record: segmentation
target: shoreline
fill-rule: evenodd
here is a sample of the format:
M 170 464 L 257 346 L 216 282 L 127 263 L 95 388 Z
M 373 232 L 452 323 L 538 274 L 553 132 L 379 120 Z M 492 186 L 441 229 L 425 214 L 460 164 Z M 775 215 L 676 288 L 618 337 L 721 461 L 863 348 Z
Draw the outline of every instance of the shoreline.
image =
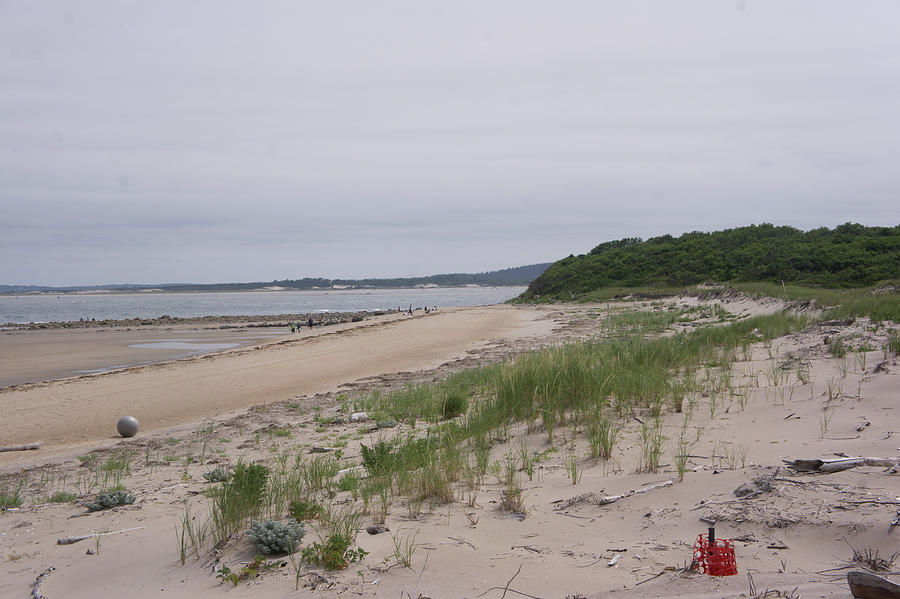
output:
M 119 416 L 129 414 L 137 416 L 143 433 L 199 421 L 259 404 L 263 397 L 266 404 L 331 391 L 357 380 L 407 369 L 433 368 L 460 356 L 496 336 L 511 336 L 537 318 L 532 311 L 503 307 L 448 309 L 425 316 L 388 315 L 375 319 L 316 329 L 300 338 L 287 333 L 267 341 L 238 348 L 99 373 L 0 388 L 0 407 L 8 417 L 0 421 L 0 437 L 8 444 L 44 441 L 47 453 L 92 441 L 103 442 L 111 439 Z M 67 331 L 52 331 L 37 347 L 53 342 L 52 338 Z M 0 464 L 9 464 L 10 454 L 0 454 Z

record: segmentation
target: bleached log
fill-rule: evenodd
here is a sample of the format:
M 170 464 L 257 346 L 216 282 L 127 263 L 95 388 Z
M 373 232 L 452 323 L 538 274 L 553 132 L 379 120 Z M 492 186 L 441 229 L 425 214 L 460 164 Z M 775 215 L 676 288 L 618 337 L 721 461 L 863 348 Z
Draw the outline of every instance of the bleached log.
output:
M 8 452 L 19 451 L 36 450 L 40 448 L 43 442 L 36 442 L 32 443 L 19 445 L 5 446 L 0 446 L 0 452 Z
M 85 535 L 61 538 L 57 540 L 57 545 L 64 545 L 73 544 L 91 538 L 137 530 L 145 528 L 144 525 L 140 527 L 135 527 L 116 531 L 95 533 Z
M 856 457 L 850 457 L 846 458 L 782 460 L 789 468 L 797 472 L 818 473 L 832 473 L 850 469 L 860 466 L 889 467 L 896 467 L 900 462 L 900 458 Z
M 599 498 L 596 502 L 591 502 L 597 505 L 606 505 L 627 497 L 648 492 L 657 489 L 670 486 L 674 483 L 671 479 L 663 482 L 650 485 L 634 490 L 629 491 L 621 495 L 604 496 Z
M 45 599 L 45 595 L 41 594 L 40 587 L 45 577 L 55 570 L 55 567 L 51 567 L 48 568 L 37 577 L 32 585 L 32 599 Z
M 589 493 L 571 498 L 563 502 L 554 509 L 557 511 L 569 508 L 580 503 L 587 503 L 595 505 L 607 505 L 622 499 L 672 485 L 674 480 L 668 480 L 663 482 L 648 485 L 639 489 L 631 490 L 621 495 L 599 496 L 593 493 Z

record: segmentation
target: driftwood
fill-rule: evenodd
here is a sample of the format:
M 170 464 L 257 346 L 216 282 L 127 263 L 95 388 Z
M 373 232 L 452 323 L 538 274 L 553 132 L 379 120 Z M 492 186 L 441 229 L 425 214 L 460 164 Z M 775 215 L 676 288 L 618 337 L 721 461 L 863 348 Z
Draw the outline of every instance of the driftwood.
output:
M 797 472 L 814 473 L 832 473 L 850 469 L 860 466 L 872 466 L 879 467 L 896 468 L 900 462 L 900 458 L 854 457 L 849 457 L 845 458 L 782 460 L 791 469 Z
M 847 578 L 850 589 L 853 596 L 858 599 L 900 599 L 900 586 L 889 581 L 883 578 L 869 573 L 858 571 L 853 571 L 848 573 Z
M 670 486 L 674 483 L 671 479 L 660 483 L 655 483 L 639 489 L 629 491 L 621 495 L 599 496 L 593 493 L 588 493 L 571 498 L 562 502 L 554 509 L 557 511 L 569 508 L 575 505 L 583 503 L 588 503 L 594 505 L 605 505 L 613 503 L 621 499 L 635 495 L 648 492 L 657 489 Z
M 40 587 L 45 577 L 49 575 L 56 568 L 51 566 L 39 575 L 36 578 L 32 586 L 32 599 L 43 599 L 46 597 L 40 592 Z
M 68 545 L 92 538 L 131 531 L 146 528 L 143 526 L 139 527 L 135 527 L 116 531 L 95 533 L 79 536 L 61 538 L 57 540 L 57 545 Z
M 36 450 L 40 448 L 43 442 L 35 442 L 29 444 L 6 446 L 0 446 L 0 452 L 8 452 L 19 451 Z

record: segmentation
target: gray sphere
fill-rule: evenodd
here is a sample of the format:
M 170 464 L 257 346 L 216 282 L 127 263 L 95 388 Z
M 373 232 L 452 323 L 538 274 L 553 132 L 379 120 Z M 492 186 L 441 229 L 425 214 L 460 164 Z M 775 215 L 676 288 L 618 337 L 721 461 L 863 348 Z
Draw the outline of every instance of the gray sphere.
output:
M 117 430 L 120 435 L 124 437 L 132 437 L 137 434 L 139 427 L 139 423 L 136 417 L 130 416 L 124 416 L 117 421 Z

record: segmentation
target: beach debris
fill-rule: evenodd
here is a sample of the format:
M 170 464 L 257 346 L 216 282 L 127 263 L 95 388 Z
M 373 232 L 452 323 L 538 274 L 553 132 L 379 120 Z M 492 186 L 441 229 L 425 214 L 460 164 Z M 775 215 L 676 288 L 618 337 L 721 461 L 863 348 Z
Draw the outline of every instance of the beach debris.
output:
M 749 596 L 753 599 L 773 599 L 777 598 L 782 599 L 801 599 L 801 595 L 797 591 L 798 587 L 794 587 L 793 591 L 785 591 L 774 589 L 767 589 L 758 593 L 752 578 L 752 575 L 748 571 L 749 591 Z
M 858 466 L 868 466 L 892 468 L 897 468 L 900 458 L 856 457 L 845 457 L 847 458 L 825 459 L 810 459 L 782 460 L 791 469 L 798 472 L 820 473 L 825 474 L 837 472 L 854 468 Z
M 613 503 L 621 499 L 644 493 L 661 488 L 670 486 L 674 483 L 673 479 L 648 485 L 639 489 L 631 490 L 623 494 L 619 495 L 600 496 L 593 492 L 582 494 L 560 502 L 554 509 L 556 511 L 567 509 L 579 504 L 586 503 L 594 505 L 605 505 Z
M 364 422 L 370 420 L 370 418 L 366 412 L 356 412 L 350 415 L 350 422 Z
M 336 451 L 339 449 L 337 447 L 321 446 L 314 446 L 309 449 L 308 453 L 311 454 L 326 453 Z
M 763 494 L 772 490 L 772 485 L 773 475 L 763 475 L 757 477 L 751 481 L 743 483 L 733 491 L 735 496 L 742 499 L 751 499 Z
M 550 553 L 549 549 L 533 545 L 514 545 L 509 549 L 522 549 L 534 553 L 539 554 Z
M 854 321 L 853 319 L 847 319 L 845 320 L 839 320 L 823 321 L 818 323 L 819 326 L 833 327 L 836 326 L 847 326 L 851 325 Z
M 123 437 L 133 437 L 139 432 L 139 420 L 133 416 L 124 416 L 118 420 L 116 427 L 119 434 Z
M 375 535 L 383 533 L 389 531 L 388 527 L 384 525 L 377 524 L 375 525 L 371 525 L 366 527 L 366 532 L 371 535 Z
M 40 587 L 46 576 L 48 576 L 51 572 L 55 571 L 55 567 L 51 566 L 38 575 L 35 580 L 32 584 L 32 592 L 31 594 L 33 599 L 44 599 L 46 596 L 40 591 Z
M 858 599 L 900 599 L 900 586 L 889 581 L 884 578 L 870 573 L 858 571 L 852 571 L 847 574 L 847 579 L 850 590 L 853 596 Z
M 621 553 L 616 553 L 607 563 L 607 567 L 615 567 L 619 560 L 622 558 L 623 554 Z
M 26 451 L 31 450 L 37 450 L 42 446 L 42 442 L 36 442 L 20 445 L 0 446 L 0 452 Z
M 880 553 L 877 549 L 867 548 L 860 550 L 852 546 L 845 538 L 844 540 L 852 551 L 852 557 L 847 561 L 848 566 L 861 566 L 872 572 L 891 572 L 895 562 L 900 555 L 900 552 L 893 553 L 886 558 L 881 557 Z
M 868 421 L 864 421 L 864 422 L 857 426 L 856 429 L 857 432 L 862 432 L 865 428 L 869 427 L 871 423 Z
M 61 538 L 57 540 L 57 545 L 67 545 L 76 543 L 88 539 L 108 535 L 138 530 L 145 528 L 144 525 L 140 527 L 136 527 L 115 531 L 95 533 L 78 536 Z

